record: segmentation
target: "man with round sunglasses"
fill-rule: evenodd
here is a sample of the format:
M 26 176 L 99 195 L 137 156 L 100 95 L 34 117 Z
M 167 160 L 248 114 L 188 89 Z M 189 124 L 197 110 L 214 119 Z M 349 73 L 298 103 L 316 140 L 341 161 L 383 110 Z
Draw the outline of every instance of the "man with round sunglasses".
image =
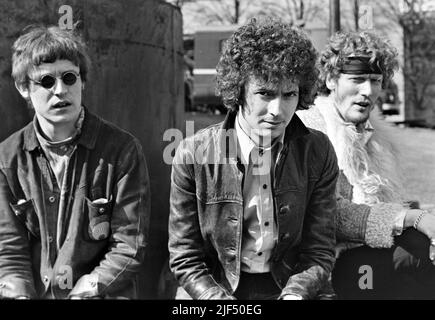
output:
M 147 240 L 150 209 L 149 177 L 145 158 L 139 141 L 129 133 L 100 118 L 82 105 L 82 92 L 88 77 L 90 62 L 84 43 L 74 32 L 52 27 L 37 26 L 26 30 L 13 44 L 12 73 L 16 87 L 21 95 L 35 111 L 34 119 L 27 126 L 13 134 L 0 144 L 0 297 L 12 299 L 28 298 L 49 299 L 138 298 L 140 289 L 139 272 L 142 268 Z
M 391 128 L 381 119 L 376 108 L 376 101 L 398 67 L 397 52 L 388 41 L 371 32 L 345 32 L 332 36 L 320 57 L 320 93 L 311 109 L 297 112 L 306 125 L 327 133 L 336 151 L 340 173 L 337 185 L 338 202 L 337 247 L 336 253 L 338 257 L 332 275 L 332 284 L 339 299 L 396 299 L 435 298 L 435 216 L 427 211 L 409 207 L 404 192 L 399 147 Z

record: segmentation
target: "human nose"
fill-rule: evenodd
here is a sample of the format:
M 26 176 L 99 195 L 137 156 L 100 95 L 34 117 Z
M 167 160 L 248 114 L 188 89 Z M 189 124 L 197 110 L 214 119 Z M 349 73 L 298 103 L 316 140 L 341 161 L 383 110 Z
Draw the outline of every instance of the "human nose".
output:
M 360 90 L 361 94 L 366 96 L 370 96 L 373 94 L 374 90 L 374 86 L 371 80 L 370 79 L 366 79 L 361 85 L 361 89 Z
M 276 116 L 280 113 L 282 102 L 282 98 L 281 96 L 277 96 L 269 102 L 268 107 L 268 112 L 273 115 Z
M 60 78 L 56 78 L 56 80 L 54 86 L 53 85 L 54 94 L 58 95 L 61 94 L 65 93 L 67 91 L 66 84 Z

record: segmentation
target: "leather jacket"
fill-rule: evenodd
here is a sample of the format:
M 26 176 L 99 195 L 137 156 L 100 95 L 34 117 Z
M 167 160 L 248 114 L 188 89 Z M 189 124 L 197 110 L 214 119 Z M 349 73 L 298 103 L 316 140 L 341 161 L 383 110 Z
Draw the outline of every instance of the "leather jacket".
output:
M 240 278 L 243 211 L 243 167 L 237 155 L 235 130 L 228 134 L 234 126 L 236 113 L 230 112 L 222 123 L 211 126 L 184 140 L 177 149 L 173 162 L 171 177 L 169 232 L 170 267 L 179 283 L 193 299 L 232 299 Z M 273 185 L 274 213 L 278 228 L 278 240 L 271 256 L 271 273 L 278 286 L 282 289 L 282 294 L 297 294 L 306 299 L 313 298 L 328 277 L 335 261 L 334 254 L 336 224 L 336 205 L 335 192 L 338 170 L 334 149 L 325 134 L 315 130 L 307 129 L 295 114 L 286 129 L 283 148 L 275 169 L 275 177 Z

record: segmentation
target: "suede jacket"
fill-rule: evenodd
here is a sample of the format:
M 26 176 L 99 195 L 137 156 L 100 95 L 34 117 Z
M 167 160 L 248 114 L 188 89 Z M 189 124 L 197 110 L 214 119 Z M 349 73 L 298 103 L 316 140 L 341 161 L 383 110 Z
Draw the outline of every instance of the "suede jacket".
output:
M 243 186 L 244 168 L 236 152 L 237 139 L 234 128 L 235 112 L 230 112 L 222 123 L 211 126 L 184 140 L 177 149 L 173 162 L 171 181 L 169 235 L 170 267 L 179 283 L 193 299 L 234 299 L 232 295 L 237 288 L 240 276 L 243 211 Z M 317 292 L 329 275 L 334 263 L 336 209 L 335 190 L 338 173 L 337 161 L 333 148 L 325 134 L 307 129 L 295 115 L 286 129 L 282 152 L 275 167 L 273 187 L 274 213 L 278 229 L 278 239 L 271 257 L 271 273 L 278 286 L 282 289 L 282 294 L 297 294 L 306 299 L 314 298 Z
M 150 210 L 150 194 L 147 167 L 140 143 L 132 135 L 101 119 L 85 109 L 85 118 L 77 145 L 64 175 L 69 179 L 65 213 L 63 217 L 57 217 L 61 194 L 52 170 L 39 143 L 32 122 L 0 144 L 0 297 L 7 298 L 19 297 L 57 299 L 71 296 L 88 297 L 113 297 L 136 298 L 138 293 L 138 271 L 142 268 L 147 240 Z

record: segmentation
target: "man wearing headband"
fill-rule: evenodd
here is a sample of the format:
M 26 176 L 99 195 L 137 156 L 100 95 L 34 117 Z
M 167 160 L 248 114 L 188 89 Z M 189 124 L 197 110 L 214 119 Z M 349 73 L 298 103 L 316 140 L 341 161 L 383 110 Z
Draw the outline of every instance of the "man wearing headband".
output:
M 19 92 L 36 113 L 33 121 L 0 144 L 0 298 L 18 299 L 62 299 L 66 298 L 87 299 L 111 297 L 138 298 L 139 279 L 138 271 L 142 269 L 147 237 L 149 217 L 149 182 L 146 163 L 139 141 L 133 136 L 94 114 L 82 105 L 82 92 L 88 77 L 90 63 L 84 43 L 72 32 L 53 27 L 34 27 L 29 29 L 16 40 L 12 49 L 12 75 Z
M 390 81 L 398 64 L 396 51 L 388 42 L 371 33 L 340 33 L 333 36 L 320 57 L 320 93 L 312 109 L 297 113 L 306 125 L 327 133 L 337 153 L 340 174 L 337 186 L 338 201 L 337 250 L 338 258 L 332 276 L 332 283 L 339 298 L 362 299 L 409 298 L 435 298 L 435 269 L 432 264 L 435 253 L 435 246 L 430 243 L 435 237 L 435 216 L 423 210 L 409 208 L 405 202 L 401 177 L 399 153 L 389 127 L 381 120 L 375 107 L 375 103 L 386 83 Z
M 335 190 L 338 169 L 332 145 L 323 133 L 306 128 L 294 113 L 296 109 L 307 108 L 313 101 L 317 76 L 315 65 L 317 55 L 312 43 L 305 34 L 287 24 L 273 20 L 258 21 L 254 19 L 237 30 L 228 40 L 217 67 L 217 89 L 229 111 L 225 121 L 207 128 L 182 142 L 177 150 L 172 168 L 169 227 L 170 266 L 177 280 L 192 299 L 310 299 L 316 297 L 319 289 L 328 278 L 334 262 L 336 201 Z

